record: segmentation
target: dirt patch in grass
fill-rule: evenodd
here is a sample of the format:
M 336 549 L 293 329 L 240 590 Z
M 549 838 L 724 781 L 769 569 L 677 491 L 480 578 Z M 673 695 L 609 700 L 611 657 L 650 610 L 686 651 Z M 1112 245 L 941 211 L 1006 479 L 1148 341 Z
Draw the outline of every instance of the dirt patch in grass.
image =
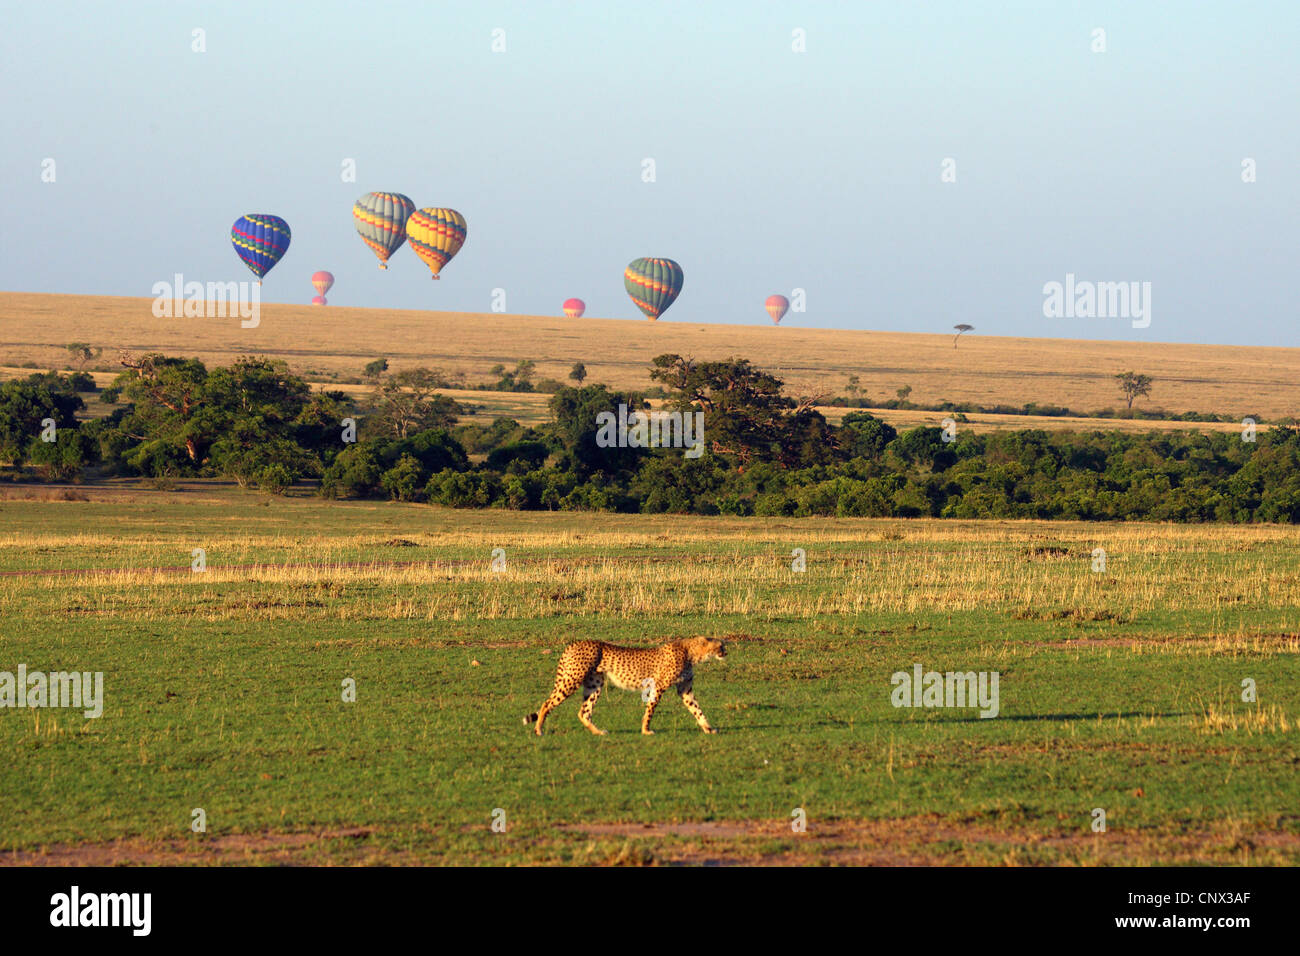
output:
M 775 821 L 723 821 L 645 824 L 574 824 L 562 829 L 595 837 L 623 837 L 638 844 L 647 841 L 655 863 L 686 865 L 794 865 L 821 864 L 863 866 L 940 865 L 1061 865 L 1282 863 L 1300 861 L 1300 833 L 1269 830 L 1252 831 L 1226 827 L 1216 830 L 1166 833 L 1112 828 L 1107 833 L 1092 833 L 1084 822 L 1075 833 L 1046 833 L 926 816 L 868 821 L 808 822 L 806 832 L 794 834 L 788 823 Z
M 1161 646 L 1178 643 L 1188 640 L 1166 636 L 1150 636 L 1152 637 L 1075 638 L 1056 641 L 1041 641 L 1029 642 L 1028 646 L 1064 650 L 1087 648 L 1135 648 L 1141 646 Z
M 768 822 L 738 821 L 702 821 L 697 822 L 626 824 L 614 823 L 604 823 L 561 825 L 559 829 L 563 832 L 581 833 L 596 836 L 649 837 L 692 837 L 731 838 L 761 835 L 771 835 L 777 825 Z
M 1020 554 L 1031 560 L 1045 560 L 1070 557 L 1072 553 L 1068 546 L 1060 545 L 1039 545 L 1022 548 Z
M 776 820 L 695 821 L 654 823 L 589 823 L 513 828 L 509 837 L 486 833 L 483 827 L 464 828 L 453 847 L 444 835 L 429 833 L 424 840 L 390 842 L 394 834 L 363 827 L 303 832 L 272 832 L 158 841 L 133 838 L 103 843 L 51 845 L 32 850 L 0 852 L 0 866 L 238 865 L 418 865 L 540 862 L 594 865 L 779 865 L 913 866 L 918 865 L 1118 865 L 1185 864 L 1294 865 L 1300 863 L 1300 831 L 1227 824 L 1204 830 L 1127 830 L 1115 826 L 1105 833 L 1091 833 L 1085 820 L 1071 831 L 1038 831 L 990 820 L 954 820 L 931 815 L 866 821 L 808 821 L 806 832 L 793 833 L 788 822 Z
M 1084 622 L 1091 623 L 1104 622 L 1129 623 L 1130 615 L 1105 609 L 1076 607 L 1074 608 L 1059 608 L 1043 610 L 1035 609 L 1021 609 L 1010 612 L 1012 619 L 1027 621 L 1064 622 Z
M 304 850 L 322 841 L 363 841 L 373 832 L 367 828 L 347 828 L 315 832 L 240 834 L 221 836 L 194 835 L 193 839 L 157 841 L 126 839 L 102 843 L 62 844 L 42 847 L 36 850 L 0 852 L 0 866 L 73 866 L 263 864 L 288 864 L 304 862 Z

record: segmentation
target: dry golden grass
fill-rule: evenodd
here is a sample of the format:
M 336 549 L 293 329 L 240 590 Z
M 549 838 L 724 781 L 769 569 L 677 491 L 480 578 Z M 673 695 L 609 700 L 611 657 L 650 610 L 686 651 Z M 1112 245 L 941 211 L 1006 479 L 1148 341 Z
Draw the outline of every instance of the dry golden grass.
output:
M 92 531 L 0 534 L 0 551 L 9 566 L 20 565 L 22 553 L 112 554 L 114 568 L 54 576 L 17 575 L 0 578 L 0 603 L 54 603 L 61 614 L 149 620 L 164 612 L 209 621 L 374 619 L 444 621 L 576 618 L 632 620 L 662 615 L 745 616 L 762 621 L 884 614 L 995 612 L 1030 625 L 1095 624 L 1095 640 L 1115 634 L 1126 652 L 1218 654 L 1295 654 L 1298 642 L 1294 634 L 1255 635 L 1235 625 L 1241 608 L 1300 606 L 1300 573 L 1286 565 L 1283 554 L 1300 544 L 1300 529 L 1287 526 L 1090 525 L 1062 522 L 783 519 L 775 522 L 680 517 L 670 537 L 652 517 L 622 516 L 616 525 L 576 527 L 566 515 L 537 516 L 535 524 L 503 530 L 500 515 L 417 509 L 405 520 L 400 534 L 283 533 L 251 524 L 203 535 L 209 569 L 200 575 L 183 570 L 189 554 L 148 526 L 108 535 Z M 1210 634 L 1152 638 L 1134 635 L 1129 626 L 1146 615 L 1203 613 L 1218 624 Z M 1097 546 L 1107 551 L 1107 573 L 1091 573 L 1091 554 Z M 500 546 L 508 555 L 505 573 L 492 572 L 488 557 Z M 807 573 L 791 571 L 791 548 L 807 552 Z M 246 583 L 276 595 L 274 599 L 250 598 Z
M 1284 710 L 1276 705 L 1258 706 L 1244 711 L 1227 704 L 1219 703 L 1205 706 L 1203 712 L 1193 720 L 1193 726 L 1205 734 L 1223 734 L 1229 731 L 1241 731 L 1249 735 L 1279 732 L 1286 733 L 1291 730 L 1291 724 Z
M 196 356 L 210 363 L 228 363 L 239 354 L 265 354 L 286 359 L 296 372 L 311 380 L 358 376 L 366 361 L 387 356 L 393 369 L 425 365 L 464 375 L 469 383 L 486 382 L 491 365 L 533 359 L 539 376 L 565 380 L 573 362 L 583 361 L 592 380 L 626 388 L 647 387 L 650 358 L 671 351 L 701 359 L 745 358 L 784 377 L 792 392 L 845 394 L 847 376 L 857 374 L 867 397 L 887 400 L 903 385 L 912 385 L 911 401 L 922 405 L 944 401 L 1021 405 L 1033 401 L 1087 411 L 1122 404 L 1111 376 L 1130 369 L 1151 375 L 1156 382 L 1150 404 L 1173 412 L 1194 411 L 1282 418 L 1300 414 L 1293 385 L 1300 377 L 1300 349 L 1017 338 L 967 335 L 954 350 L 951 335 L 799 328 L 796 317 L 786 325 L 727 325 L 493 314 L 433 312 L 264 304 L 258 329 L 241 329 L 238 319 L 155 319 L 147 298 L 0 293 L 0 366 L 64 367 L 66 342 L 86 341 L 106 349 L 101 364 L 115 361 L 118 348 Z

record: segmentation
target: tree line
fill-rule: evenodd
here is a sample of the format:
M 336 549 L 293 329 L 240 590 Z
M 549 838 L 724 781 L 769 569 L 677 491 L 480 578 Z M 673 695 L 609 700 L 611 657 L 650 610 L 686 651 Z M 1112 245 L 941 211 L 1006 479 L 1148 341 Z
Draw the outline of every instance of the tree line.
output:
M 663 410 L 702 414 L 706 454 L 691 459 L 679 448 L 618 447 L 599 440 L 600 413 L 649 409 L 645 394 L 574 380 L 550 394 L 548 423 L 531 427 L 503 417 L 487 425 L 463 421 L 465 407 L 441 393 L 448 379 L 430 368 L 377 373 L 368 394 L 355 398 L 336 390 L 315 391 L 281 361 L 243 356 L 228 367 L 207 368 L 200 360 L 153 355 L 123 358 L 124 369 L 99 398 L 116 406 L 106 417 L 81 420 L 87 376 L 41 373 L 0 384 L 0 453 L 9 477 L 69 481 L 108 475 L 140 476 L 164 486 L 181 478 L 220 477 L 277 494 L 311 479 L 318 494 L 335 498 L 372 497 L 464 507 L 780 516 L 932 517 L 1187 521 L 1300 522 L 1300 432 L 1279 427 L 1254 435 L 1232 432 L 1005 431 L 984 433 L 923 427 L 900 431 L 866 412 L 852 412 L 832 426 L 812 403 L 786 394 L 782 380 L 742 359 L 703 362 L 669 353 L 653 359 L 650 375 Z

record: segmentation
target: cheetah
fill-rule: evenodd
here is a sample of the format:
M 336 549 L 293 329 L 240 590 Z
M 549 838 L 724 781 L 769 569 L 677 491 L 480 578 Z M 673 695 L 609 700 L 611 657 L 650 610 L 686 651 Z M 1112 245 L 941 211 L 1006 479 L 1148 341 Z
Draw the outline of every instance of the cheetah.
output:
M 716 733 L 692 694 L 693 666 L 708 659 L 726 659 L 726 644 L 721 640 L 696 636 L 651 648 L 630 648 L 597 641 L 578 641 L 567 646 L 559 659 L 554 689 L 538 711 L 524 718 L 524 725 L 536 723 L 535 733 L 540 736 L 546 715 L 582 685 L 584 698 L 578 714 L 579 720 L 592 734 L 603 735 L 607 732 L 592 724 L 591 714 L 607 676 L 616 687 L 627 690 L 641 690 L 647 705 L 642 719 L 641 730 L 644 735 L 652 734 L 649 724 L 662 695 L 670 686 L 675 686 L 685 706 L 705 733 Z

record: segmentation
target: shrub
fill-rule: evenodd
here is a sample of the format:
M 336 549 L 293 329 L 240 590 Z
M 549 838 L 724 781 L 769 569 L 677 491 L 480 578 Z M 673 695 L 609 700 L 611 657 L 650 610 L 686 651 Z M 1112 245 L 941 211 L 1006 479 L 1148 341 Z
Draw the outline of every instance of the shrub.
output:
M 525 464 L 529 471 L 540 468 L 549 454 L 549 449 L 546 443 L 541 441 L 518 441 L 499 447 L 488 454 L 485 467 L 495 471 L 504 471 L 513 464 L 519 462 Z
M 402 454 L 396 465 L 383 473 L 380 480 L 383 488 L 391 499 L 402 501 L 414 501 L 422 497 L 422 489 L 427 480 L 427 474 L 417 459 L 409 454 Z
M 494 474 L 483 472 L 461 472 L 446 470 L 432 476 L 425 488 L 425 497 L 430 502 L 456 508 L 478 508 L 489 507 L 501 497 L 502 491 L 500 479 Z
M 293 485 L 294 477 L 283 464 L 277 463 L 264 467 L 258 476 L 258 485 L 262 490 L 275 495 L 283 495 Z
M 28 458 L 45 480 L 81 482 L 83 469 L 96 459 L 98 450 L 95 442 L 75 428 L 59 428 L 56 433 L 56 442 L 46 442 L 39 438 L 33 440 L 29 447 Z
M 375 493 L 379 487 L 383 471 L 373 448 L 366 444 L 354 444 L 338 454 L 323 475 L 320 493 L 326 497 L 362 497 Z

